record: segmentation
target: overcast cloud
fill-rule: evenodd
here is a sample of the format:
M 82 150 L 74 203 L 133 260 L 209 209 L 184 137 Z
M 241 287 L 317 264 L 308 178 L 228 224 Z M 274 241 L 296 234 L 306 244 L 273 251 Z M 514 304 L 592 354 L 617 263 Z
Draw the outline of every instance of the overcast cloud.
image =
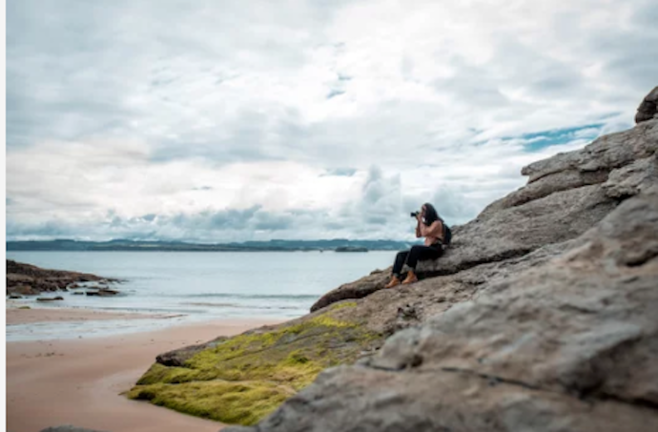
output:
M 263 239 L 365 238 L 412 239 L 413 225 L 408 213 L 430 200 L 450 224 L 465 223 L 491 202 L 525 183 L 520 167 L 558 152 L 579 148 L 599 135 L 629 128 L 639 101 L 658 81 L 658 4 L 654 0 L 454 1 L 281 1 L 136 1 L 7 0 L 7 239 L 71 238 L 101 240 L 116 238 L 179 240 L 209 242 Z

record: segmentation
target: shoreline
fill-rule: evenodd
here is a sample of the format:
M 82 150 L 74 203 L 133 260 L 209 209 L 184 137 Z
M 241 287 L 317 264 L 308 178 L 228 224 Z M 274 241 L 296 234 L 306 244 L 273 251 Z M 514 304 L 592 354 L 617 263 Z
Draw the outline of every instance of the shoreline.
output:
M 177 325 L 160 330 L 84 339 L 67 339 L 7 342 L 7 429 L 24 432 L 38 432 L 47 427 L 67 424 L 94 429 L 115 432 L 176 432 L 190 429 L 199 432 L 215 432 L 222 427 L 221 423 L 190 416 L 144 402 L 128 400 L 122 393 L 129 390 L 139 377 L 154 363 L 156 355 L 178 348 L 208 341 L 222 335 L 231 336 L 265 325 L 276 324 L 288 319 L 228 319 Z M 18 311 L 42 314 L 51 313 L 53 309 L 42 308 Z M 91 313 L 101 319 L 118 319 L 105 316 L 115 314 L 110 312 Z M 64 321 L 69 310 L 60 310 L 59 320 Z M 7 308 L 7 313 L 16 309 Z
M 8 299 L 6 310 L 6 325 L 14 325 L 38 323 L 65 322 L 88 321 L 96 321 L 126 319 L 132 320 L 139 319 L 167 319 L 182 316 L 179 314 L 168 314 L 125 312 L 114 312 L 94 309 L 65 307 L 44 307 L 39 305 L 10 303 Z

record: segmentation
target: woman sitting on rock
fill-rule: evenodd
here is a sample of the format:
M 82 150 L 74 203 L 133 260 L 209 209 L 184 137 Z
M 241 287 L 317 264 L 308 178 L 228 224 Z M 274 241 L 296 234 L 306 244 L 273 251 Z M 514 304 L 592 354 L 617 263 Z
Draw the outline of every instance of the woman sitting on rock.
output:
M 416 238 L 425 237 L 424 245 L 418 245 L 414 246 L 408 251 L 399 252 L 396 257 L 392 273 L 392 278 L 385 288 L 391 288 L 400 284 L 408 284 L 418 281 L 417 277 L 415 273 L 415 268 L 418 261 L 423 260 L 435 259 L 442 255 L 443 251 L 443 240 L 444 226 L 443 222 L 432 205 L 426 202 L 422 207 L 420 212 L 414 213 L 417 220 L 416 233 Z M 404 281 L 400 282 L 400 273 L 405 263 L 411 269 L 408 273 Z

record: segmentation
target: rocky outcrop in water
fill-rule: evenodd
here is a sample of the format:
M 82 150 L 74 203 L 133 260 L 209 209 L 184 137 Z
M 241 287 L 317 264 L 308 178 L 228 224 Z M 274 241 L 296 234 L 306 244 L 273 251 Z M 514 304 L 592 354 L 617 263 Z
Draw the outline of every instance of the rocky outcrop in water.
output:
M 32 265 L 21 263 L 11 260 L 6 260 L 6 295 L 37 295 L 45 292 L 66 291 L 70 289 L 82 288 L 77 283 L 94 282 L 118 282 L 118 279 L 110 279 L 91 274 L 85 273 L 56 270 L 43 269 Z M 114 295 L 119 292 L 113 291 Z

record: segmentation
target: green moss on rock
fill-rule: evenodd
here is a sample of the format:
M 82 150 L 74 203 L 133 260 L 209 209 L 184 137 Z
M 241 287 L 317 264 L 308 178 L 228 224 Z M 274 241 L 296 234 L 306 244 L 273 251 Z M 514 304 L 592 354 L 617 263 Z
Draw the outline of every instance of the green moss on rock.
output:
M 187 360 L 182 367 L 170 367 L 156 363 L 142 376 L 135 387 L 129 392 L 128 397 L 145 400 L 183 412 L 224 422 L 246 425 L 255 423 L 278 407 L 283 401 L 312 382 L 321 371 L 327 367 L 354 362 L 363 350 L 367 350 L 380 343 L 381 335 L 370 332 L 355 322 L 336 319 L 333 315 L 334 310 L 352 306 L 346 301 L 333 310 L 294 323 L 245 333 L 226 340 L 213 347 L 199 352 Z
M 284 401 L 292 395 L 288 389 L 278 386 L 274 383 L 255 382 L 251 383 L 247 382 L 239 383 L 220 381 L 210 381 L 206 382 L 193 382 L 182 384 L 153 384 L 145 386 L 137 386 L 128 393 L 129 398 L 147 400 L 155 404 L 197 416 L 234 424 L 251 425 L 272 412 Z
M 330 306 L 330 310 L 336 310 L 346 308 L 356 307 L 357 306 L 357 302 L 353 301 L 344 301 Z

